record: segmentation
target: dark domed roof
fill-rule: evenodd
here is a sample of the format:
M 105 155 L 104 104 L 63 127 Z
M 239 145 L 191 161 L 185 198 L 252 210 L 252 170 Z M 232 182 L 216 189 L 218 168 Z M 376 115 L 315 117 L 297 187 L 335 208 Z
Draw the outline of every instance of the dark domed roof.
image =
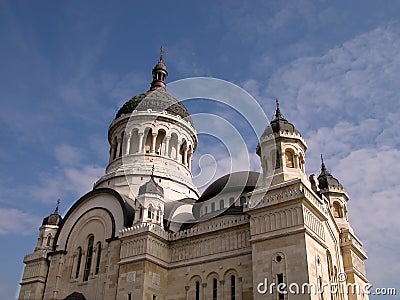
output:
M 321 167 L 321 172 L 319 176 L 318 177 L 319 188 L 322 190 L 330 188 L 341 189 L 343 189 L 343 187 L 338 180 L 329 173 L 326 168 L 321 155 L 322 164 Z
M 202 202 L 207 200 L 223 192 L 227 192 L 236 190 L 241 189 L 248 192 L 253 190 L 257 185 L 257 183 L 261 174 L 257 172 L 249 171 L 241 171 L 225 175 L 221 177 L 215 181 L 203 192 L 201 196 L 196 202 Z
M 173 115 L 179 116 L 184 119 L 188 121 L 193 125 L 193 122 L 191 118 L 189 113 L 184 105 L 175 98 L 168 94 L 164 87 L 160 87 L 154 90 L 150 90 L 144 93 L 135 96 L 126 102 L 119 110 L 116 115 L 116 119 L 123 115 L 130 114 L 135 110 L 142 111 L 146 111 L 149 109 L 160 112 L 165 111 Z
M 299 132 L 292 123 L 288 122 L 283 116 L 280 110 L 279 105 L 278 99 L 276 99 L 276 109 L 274 121 L 273 119 L 270 124 L 267 128 L 266 130 L 272 130 L 273 133 L 278 133 L 281 131 L 300 134 Z
M 55 211 L 47 217 L 43 219 L 42 225 L 57 225 L 62 221 L 62 217 L 60 216 L 58 212 L 59 206 L 59 201 L 58 199 L 57 204 Z
M 155 182 L 153 175 L 152 175 L 149 181 L 139 187 L 139 193 L 137 194 L 141 195 L 146 193 L 157 194 L 163 197 L 164 195 L 163 188 Z

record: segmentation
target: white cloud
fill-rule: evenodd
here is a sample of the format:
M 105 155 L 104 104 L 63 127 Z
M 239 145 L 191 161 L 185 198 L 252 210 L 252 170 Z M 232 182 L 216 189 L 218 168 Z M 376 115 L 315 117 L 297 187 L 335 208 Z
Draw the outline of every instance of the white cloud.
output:
M 55 156 L 58 162 L 62 165 L 79 165 L 81 162 L 83 156 L 79 149 L 70 145 L 62 144 L 55 147 Z
M 6 235 L 10 234 L 19 235 L 28 235 L 32 234 L 37 231 L 37 227 L 38 227 L 40 223 L 40 219 L 35 216 L 29 214 L 25 212 L 15 209 L 4 208 L 0 208 L 0 235 Z
M 58 162 L 58 165 L 51 170 L 41 174 L 39 177 L 39 185 L 29 188 L 29 193 L 36 199 L 46 202 L 53 202 L 57 199 L 67 197 L 68 201 L 74 201 L 74 198 L 70 199 L 72 197 L 78 197 L 93 189 L 93 185 L 104 173 L 104 168 L 99 166 L 87 165 L 83 163 L 86 157 L 86 150 L 81 149 L 67 144 L 62 144 L 55 147 L 54 155 Z

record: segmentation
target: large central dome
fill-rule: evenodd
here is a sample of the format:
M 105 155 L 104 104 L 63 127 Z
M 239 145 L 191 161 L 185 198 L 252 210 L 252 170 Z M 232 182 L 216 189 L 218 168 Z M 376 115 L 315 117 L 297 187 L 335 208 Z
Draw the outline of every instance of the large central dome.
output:
M 186 107 L 175 98 L 168 94 L 165 87 L 159 87 L 153 90 L 151 89 L 144 93 L 135 96 L 126 102 L 119 110 L 116 115 L 116 119 L 122 116 L 127 114 L 131 114 L 134 110 L 141 111 L 146 111 L 150 109 L 154 111 L 166 111 L 173 115 L 179 116 L 184 119 L 188 121 L 193 125 L 193 122 L 188 111 L 187 111 Z
M 152 73 L 153 80 L 149 91 L 135 96 L 126 102 L 119 110 L 116 115 L 116 119 L 124 115 L 130 115 L 134 110 L 141 111 L 146 111 L 150 110 L 158 112 L 166 111 L 172 115 L 179 116 L 189 122 L 193 127 L 193 122 L 188 111 L 187 111 L 186 107 L 175 98 L 168 94 L 165 87 L 166 85 L 165 81 L 168 74 L 167 69 L 163 61 L 162 50 L 160 52 L 160 58 L 158 62 L 153 68 Z

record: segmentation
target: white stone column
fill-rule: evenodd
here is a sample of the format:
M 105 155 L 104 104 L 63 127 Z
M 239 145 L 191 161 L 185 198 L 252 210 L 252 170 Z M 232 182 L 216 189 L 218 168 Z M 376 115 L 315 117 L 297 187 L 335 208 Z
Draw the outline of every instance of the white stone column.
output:
M 116 149 L 117 153 L 116 158 L 121 156 L 122 154 L 122 139 L 123 138 L 119 137 L 117 139 L 117 151 Z
M 188 166 L 189 170 L 191 170 L 192 162 L 192 158 L 193 154 L 194 153 L 190 152 L 188 154 Z
M 110 148 L 111 146 L 110 151 L 110 157 L 109 162 L 110 162 L 114 159 L 116 148 L 116 147 L 115 143 L 111 143 Z
M 177 144 L 176 155 L 175 159 L 179 162 L 179 158 L 181 143 L 178 139 Z
M 164 155 L 168 157 L 170 157 L 170 152 L 169 147 L 171 136 L 166 136 L 165 139 L 165 152 L 164 152 L 165 154 Z
M 130 147 L 132 135 L 132 133 L 128 133 L 127 136 L 126 143 L 126 147 L 125 151 L 126 155 L 128 155 L 130 151 Z
M 138 154 L 139 153 L 143 153 L 143 145 L 144 133 L 142 132 L 138 132 L 139 140 Z
M 186 167 L 187 165 L 187 159 L 188 147 L 185 147 L 183 153 L 183 163 Z
M 151 153 L 155 153 L 156 145 L 156 141 L 158 133 L 152 133 L 152 142 L 151 149 Z

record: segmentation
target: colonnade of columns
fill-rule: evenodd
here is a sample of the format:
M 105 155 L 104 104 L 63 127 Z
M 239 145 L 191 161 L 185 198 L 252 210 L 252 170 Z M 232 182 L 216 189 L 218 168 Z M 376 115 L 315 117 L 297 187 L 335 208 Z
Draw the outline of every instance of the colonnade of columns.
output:
M 184 138 L 180 140 L 176 134 L 167 135 L 163 129 L 153 133 L 152 129 L 148 129 L 143 132 L 139 132 L 138 130 L 133 130 L 126 135 L 124 131 L 121 135 L 116 136 L 112 141 L 110 149 L 110 162 L 117 158 L 121 157 L 125 155 L 142 153 L 145 154 L 156 154 L 173 159 L 191 169 L 191 163 L 193 155 L 193 148 Z

